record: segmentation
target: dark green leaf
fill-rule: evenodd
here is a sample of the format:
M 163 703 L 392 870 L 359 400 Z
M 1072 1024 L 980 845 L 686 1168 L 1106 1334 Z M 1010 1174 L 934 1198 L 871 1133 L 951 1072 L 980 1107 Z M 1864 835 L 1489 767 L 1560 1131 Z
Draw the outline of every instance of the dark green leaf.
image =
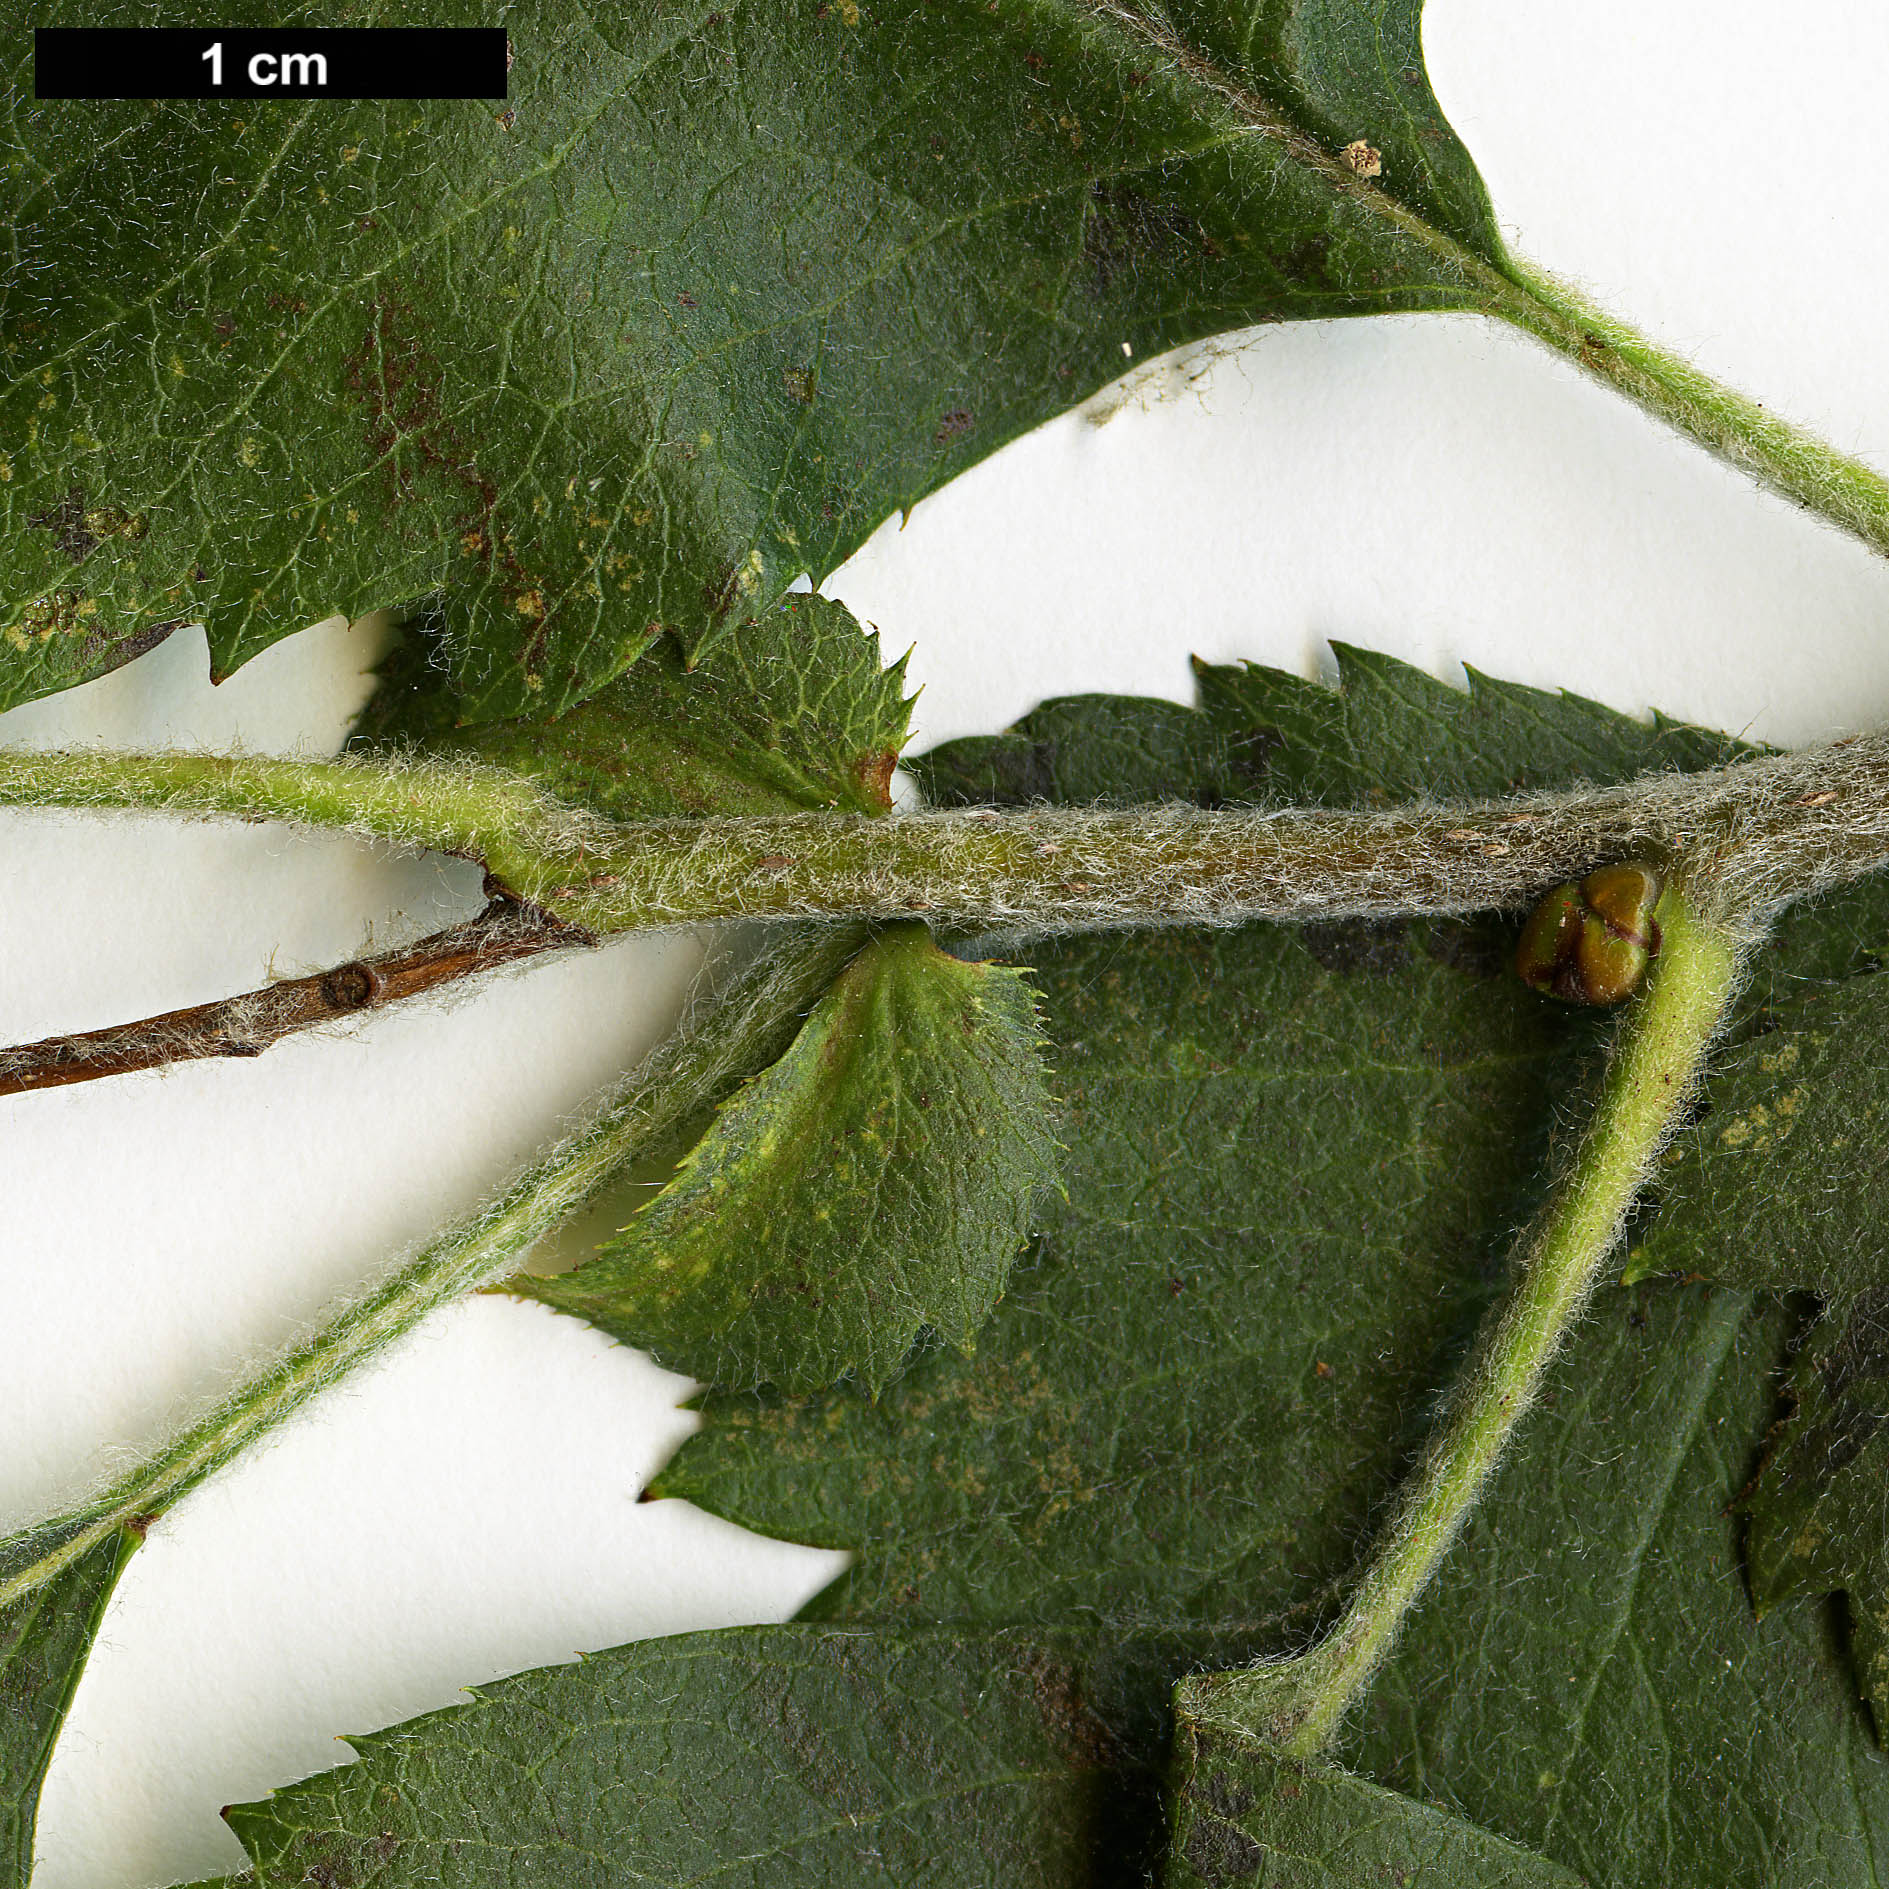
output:
M 1754 1623 L 1737 1552 L 1738 1520 L 1727 1509 L 1747 1478 L 1774 1399 L 1772 1370 L 1791 1321 L 1786 1311 L 1702 1287 L 1607 1288 L 1551 1376 L 1548 1404 L 1532 1416 L 1377 1685 L 1347 1757 L 1354 1768 L 1552 1857 L 1607 1889 L 1875 1889 L 1889 1818 L 1889 1765 L 1874 1751 L 1826 1618 L 1806 1608 L 1781 1609 Z
M 507 14 L 515 56 L 508 103 L 35 103 L 27 34 L 11 35 L 0 82 L 24 160 L 7 172 L 8 328 L 0 494 L 0 705 L 71 684 L 121 663 L 180 621 L 204 620 L 219 675 L 315 616 L 441 596 L 462 712 L 478 719 L 566 709 L 612 679 L 667 626 L 692 650 L 806 573 L 830 571 L 885 517 L 1156 350 L 1254 322 L 1488 303 L 1502 253 L 1483 188 L 1424 78 L 1417 0 L 1130 6 L 773 0 L 706 13 L 668 1 L 620 8 L 530 0 Z M 335 11 L 234 0 L 220 25 L 334 24 Z M 43 7 L 35 24 L 151 23 L 148 6 Z M 454 3 L 377 10 L 375 22 L 490 23 L 489 8 Z
M 1236 774 L 1214 722 L 1199 709 L 1147 698 L 1089 695 L 1046 701 L 1001 735 L 960 738 L 906 761 L 929 803 L 945 807 L 1028 805 L 1035 802 L 1139 804 L 1175 800 L 1211 805 L 1252 796 L 1252 781 Z
M 475 1689 L 472 1701 L 351 1742 L 360 1761 L 225 1813 L 253 1859 L 258 1885 L 373 1883 L 377 1889 L 506 1889 L 525 1880 L 567 1889 L 675 1889 L 712 1882 L 734 1889 L 777 1889 L 786 1882 L 837 1889 L 1078 1889 L 1104 1734 L 1085 1706 L 1076 1675 L 1052 1649 L 1015 1640 L 787 1627 L 691 1634 L 634 1645 Z
M 1329 1766 L 1285 1760 L 1248 1737 L 1191 1724 L 1177 1737 L 1175 1825 L 1165 1882 L 1171 1889 L 1380 1889 L 1387 1885 L 1444 1889 L 1583 1889 L 1577 1875 L 1455 1816 Z
M 744 618 L 690 669 L 675 638 L 665 636 L 625 675 L 558 719 L 455 725 L 453 705 L 440 689 L 430 641 L 409 643 L 397 653 L 360 728 L 363 740 L 415 744 L 512 768 L 537 779 L 552 793 L 620 819 L 786 812 L 810 808 L 876 814 L 890 810 L 890 778 L 907 733 L 910 705 L 902 690 L 904 660 L 882 669 L 877 633 L 863 631 L 842 604 L 814 596 L 789 598 L 759 618 Z
M 844 1391 L 811 1399 L 710 1396 L 705 1432 L 689 1442 L 654 1487 L 778 1536 L 861 1550 L 860 1563 L 814 1606 L 820 1618 L 1087 1625 L 1120 1707 L 1122 1819 L 1098 1881 L 1138 1883 L 1157 1824 L 1169 1686 L 1188 1667 L 1282 1648 L 1328 1606 L 1375 1504 L 1392 1488 L 1430 1396 L 1483 1303 L 1509 1230 L 1526 1211 L 1543 1133 L 1591 1027 L 1523 990 L 1477 927 L 1444 926 L 1108 936 L 1039 947 L 1036 974 L 1050 1023 L 1068 1194 L 969 1361 L 939 1350 L 918 1359 L 876 1403 Z
M 1889 1429 L 1889 1294 L 1877 1288 L 1834 1307 L 1811 1330 L 1791 1376 L 1785 1417 L 1745 1506 L 1750 1515 L 1747 1551 L 1752 1597 L 1761 1615 L 1785 1600 L 1843 1591 L 1857 1683 L 1872 1707 L 1878 1734 L 1889 1725 Z
M 1759 1028 L 1727 1052 L 1706 1090 L 1710 1109 L 1670 1150 L 1658 1182 L 1659 1213 L 1630 1256 L 1628 1280 L 1668 1271 L 1774 1290 L 1812 1288 L 1840 1295 L 1889 1284 L 1889 1099 L 1880 1076 L 1889 1063 L 1889 980 L 1868 974 L 1768 1006 L 1758 1018 Z
M 1394 658 L 1334 643 L 1340 681 L 1335 689 L 1267 666 L 1194 664 L 1201 702 L 1197 709 L 1142 699 L 1088 695 L 1045 703 L 1005 734 L 950 742 L 908 763 L 929 798 L 942 805 L 1178 799 L 1200 803 L 1369 803 L 1420 798 L 1479 798 L 1717 765 L 1754 750 L 1727 737 L 1660 717 L 1643 723 L 1577 696 L 1504 683 L 1469 670 L 1467 690 L 1452 687 Z
M 31 1873 L 37 1807 L 46 1769 L 110 1594 L 139 1537 L 119 1529 L 37 1590 L 0 1611 L 0 1889 L 25 1889 Z
M 898 1369 L 922 1326 L 967 1351 L 1002 1293 L 1036 1199 L 1055 1174 L 1055 1148 L 1034 1003 L 1022 972 L 946 957 L 916 923 L 879 934 L 851 963 L 814 1010 L 787 1055 L 728 1102 L 674 1179 L 596 1259 L 563 1276 L 516 1279 L 509 1289 L 580 1316 L 713 1384 L 815 1387 L 854 1372 L 875 1391 Z
M 1557 1116 L 1574 1111 L 1604 1026 L 1533 997 L 1507 971 L 1511 929 L 1412 925 L 1101 938 L 1044 947 L 1036 957 L 1065 1111 L 1067 1198 L 968 1365 L 940 1353 L 922 1360 L 875 1405 L 850 1395 L 705 1399 L 708 1423 L 657 1484 L 756 1528 L 861 1552 L 859 1564 L 814 1605 L 820 1618 L 1086 1625 L 1090 1688 L 1118 1735 L 1116 1814 L 1095 1854 L 1096 1883 L 1138 1884 L 1154 1849 L 1169 1686 L 1185 1671 L 1299 1646 L 1334 1607 L 1375 1509 L 1396 1483 L 1535 1199 Z M 1570 1356 L 1499 1499 L 1498 1546 L 1520 1535 L 1485 1584 L 1424 1611 L 1456 1661 L 1387 1683 L 1399 1716 L 1374 1708 L 1364 1773 L 1602 1883 L 1678 1889 L 1863 1882 L 1843 1780 L 1860 1733 L 1838 1665 L 1802 1620 L 1751 1626 L 1723 1513 L 1764 1427 L 1779 1325 L 1742 1326 L 1742 1302 L 1610 1293 Z M 1398 666 L 1346 654 L 1344 696 L 1248 671 L 1220 672 L 1218 714 L 1277 731 L 1265 777 L 1327 800 L 1414 791 L 1481 793 L 1722 757 L 1720 740 L 1493 683 L 1440 701 Z M 1866 908 L 1833 905 L 1767 964 L 1766 990 L 1852 968 Z M 1702 1823 L 1734 1801 L 1746 1823 L 1666 1841 L 1659 1815 L 1670 1791 L 1676 1815 Z M 1476 1766 L 1503 1768 L 1537 1797 L 1474 1798 Z M 1135 750 L 1132 708 L 1108 702 L 1097 711 L 1102 738 Z M 1545 1829 L 1533 1813 L 1547 1775 L 1581 1780 Z M 1078 751 L 1082 704 L 1063 704 L 1062 754 Z M 1433 1763 L 1430 1726 L 1475 1723 Z M 1636 1660 L 1662 1674 L 1657 1713 L 1637 1687 Z
M 1467 670 L 1468 690 L 1456 689 L 1392 657 L 1334 642 L 1342 684 L 1336 692 L 1260 665 L 1197 666 L 1203 711 L 1243 755 L 1266 799 L 1293 803 L 1496 797 L 1587 782 L 1606 783 L 1661 769 L 1698 770 L 1754 751 L 1732 738 L 1659 717 L 1643 723 L 1579 696 L 1507 683 Z

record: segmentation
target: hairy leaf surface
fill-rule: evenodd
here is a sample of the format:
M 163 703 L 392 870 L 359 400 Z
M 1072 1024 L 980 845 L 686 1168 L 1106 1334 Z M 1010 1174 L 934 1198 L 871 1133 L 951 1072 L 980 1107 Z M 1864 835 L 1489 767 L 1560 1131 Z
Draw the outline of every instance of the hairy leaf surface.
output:
M 1867 973 L 1769 1005 L 1756 1020 L 1760 1027 L 1726 1053 L 1707 1087 L 1710 1110 L 1673 1145 L 1659 1180 L 1660 1211 L 1631 1256 L 1629 1279 L 1668 1271 L 1770 1290 L 1812 1289 L 1842 1295 L 1889 1285 L 1889 1101 L 1879 1076 L 1889 1061 L 1889 979 Z
M 1739 1560 L 1734 1497 L 1747 1481 L 1774 1402 L 1773 1372 L 1790 1315 L 1732 1290 L 1661 1286 L 1605 1290 L 1552 1374 L 1549 1405 L 1533 1414 L 1378 1683 L 1347 1758 L 1357 1769 L 1548 1855 L 1606 1889 L 1874 1889 L 1889 1821 L 1889 1766 L 1874 1749 L 1827 1619 L 1807 1608 L 1780 1608 L 1754 1621 Z
M 789 1052 L 728 1102 L 668 1186 L 594 1259 L 566 1275 L 516 1278 L 508 1289 L 574 1314 L 710 1383 L 745 1388 L 767 1381 L 807 1389 L 855 1372 L 875 1392 L 895 1372 L 924 1326 L 967 1353 L 1006 1285 L 1034 1203 L 1055 1174 L 1055 1145 L 1033 998 L 1020 971 L 947 957 L 917 923 L 880 933 L 850 964 L 810 1015 Z
M 1328 1610 L 1374 1507 L 1388 1492 L 1490 1288 L 1509 1230 L 1527 1211 L 1544 1129 L 1592 1030 L 1507 980 L 1500 940 L 1473 926 L 1178 933 L 1065 941 L 1034 953 L 1053 1045 L 1068 1193 L 970 1358 L 923 1355 L 875 1403 L 846 1392 L 811 1399 L 709 1396 L 705 1429 L 653 1486 L 775 1535 L 861 1550 L 858 1565 L 813 1606 L 818 1618 L 1092 1625 L 1094 1656 L 1120 1672 L 1123 1829 L 1102 1852 L 1097 1881 L 1135 1884 L 1157 1844 L 1168 1687 L 1189 1667 L 1284 1649 Z
M 1136 3 L 771 0 L 709 12 L 667 0 L 623 9 L 529 0 L 506 15 L 514 56 L 507 103 L 34 103 L 27 35 L 11 36 L 0 81 L 19 161 L 5 173 L 7 355 L 0 404 L 0 705 L 104 673 L 185 621 L 204 621 L 219 676 L 315 616 L 438 597 L 460 713 L 479 719 L 566 709 L 606 684 L 667 628 L 692 652 L 806 572 L 828 572 L 884 518 L 1157 350 L 1258 321 L 1480 304 L 1497 291 L 1501 250 L 1482 186 L 1423 75 L 1417 0 Z M 362 9 L 264 9 L 242 0 L 218 16 L 226 26 L 348 22 Z M 486 9 L 452 4 L 372 10 L 374 23 L 489 24 Z M 148 7 L 42 8 L 35 23 L 151 23 Z
M 1889 1723 L 1889 1428 L 1889 1294 L 1877 1288 L 1831 1307 L 1809 1332 L 1790 1378 L 1786 1415 L 1743 1507 L 1748 1512 L 1747 1560 L 1753 1600 L 1761 1613 L 1785 1602 L 1841 1592 L 1847 1597 L 1846 1622 L 1856 1684 L 1870 1702 L 1878 1735 Z
M 792 596 L 759 618 L 744 618 L 691 668 L 675 638 L 664 636 L 629 672 L 562 717 L 456 725 L 453 702 L 440 688 L 431 640 L 410 642 L 397 652 L 360 727 L 360 741 L 416 746 L 508 767 L 536 779 L 552 793 L 619 819 L 827 810 L 879 814 L 890 811 L 890 778 L 907 735 L 911 702 L 903 695 L 903 660 L 883 669 L 878 640 L 834 600 Z
M 1621 780 L 1645 772 L 1715 766 L 1754 751 L 1730 738 L 1661 717 L 1643 723 L 1580 697 L 1502 682 L 1469 670 L 1465 691 L 1391 657 L 1334 642 L 1337 688 L 1262 665 L 1193 663 L 1200 701 L 1196 708 L 1143 698 L 1087 696 L 1048 701 L 1002 735 L 951 741 L 907 763 L 929 798 L 941 806 L 1181 799 L 1204 804 L 1367 804 L 1419 798 L 1494 798 L 1522 791 Z
M 30 1594 L 0 1610 L 0 1889 L 25 1889 L 31 1873 L 37 1808 L 46 1769 L 112 1589 L 139 1540 L 129 1531 L 116 1531 L 66 1570 Z
M 1438 1889 L 1583 1889 L 1579 1876 L 1455 1816 L 1329 1766 L 1286 1760 L 1240 1734 L 1190 1724 L 1177 1740 L 1177 1794 L 1172 1845 L 1164 1881 L 1172 1889 L 1236 1889 L 1248 1883 L 1271 1889 L 1382 1889 L 1382 1885 L 1436 1885 Z
M 567 1889 L 725 1884 L 731 1889 L 777 1889 L 783 1882 L 838 1889 L 1077 1888 L 1105 1733 L 1087 1711 L 1073 1673 L 1052 1648 L 990 1638 L 787 1626 L 691 1634 L 634 1645 L 476 1688 L 471 1701 L 350 1742 L 360 1761 L 225 1813 L 253 1859 L 257 1885 L 372 1883 L 379 1889 L 506 1889 L 524 1879 Z
M 860 1563 L 813 1606 L 819 1618 L 1088 1624 L 1119 1720 L 1119 1818 L 1096 1853 L 1096 1882 L 1135 1883 L 1160 1842 L 1154 1775 L 1165 1748 L 1167 1687 L 1187 1669 L 1297 1647 L 1333 1612 L 1373 1512 L 1396 1483 L 1534 1201 L 1560 1111 L 1577 1113 L 1604 1025 L 1532 996 L 1509 976 L 1507 927 L 1315 927 L 1071 941 L 1036 953 L 1066 1115 L 1068 1199 L 968 1365 L 939 1353 L 919 1363 L 874 1406 L 854 1396 L 706 1398 L 707 1425 L 657 1485 L 768 1532 L 860 1550 Z M 1478 1713 L 1451 1765 L 1584 1778 L 1546 1832 L 1504 1795 L 1485 1809 L 1445 1766 L 1423 1770 L 1375 1727 L 1359 1770 L 1539 1855 L 1601 1881 L 1702 1889 L 1795 1880 L 1863 1883 L 1841 1783 L 1860 1734 L 1838 1666 L 1803 1621 L 1750 1623 L 1722 1507 L 1750 1470 L 1782 1329 L 1743 1326 L 1743 1301 L 1610 1292 L 1528 1433 L 1547 1454 L 1512 1489 L 1541 1508 L 1528 1543 L 1457 1610 L 1476 1623 L 1454 1667 L 1405 1689 L 1400 1727 L 1419 1753 L 1438 1714 Z M 1442 703 L 1400 666 L 1346 655 L 1344 695 L 1245 670 L 1224 674 L 1235 739 L 1270 728 L 1266 773 L 1332 802 L 1414 791 L 1485 793 L 1726 755 L 1719 738 L 1610 715 L 1592 705 L 1486 683 Z M 1778 1795 L 1786 1766 L 1814 1807 L 1800 1819 L 1763 1813 L 1763 1846 L 1736 1860 L 1729 1839 L 1667 1844 L 1657 1810 L 1669 1786 L 1702 1819 L 1719 1792 L 1756 1803 Z M 1806 971 L 1840 975 L 1864 916 L 1847 906 L 1799 929 L 1767 967 L 1767 991 Z M 1695 1757 L 1662 1757 L 1620 1659 L 1661 1663 L 1672 1742 Z M 1529 1683 L 1474 1648 L 1493 1608 L 1509 1609 Z M 1726 1658 L 1751 1663 L 1735 1735 L 1724 1728 L 1710 1679 Z M 1666 1524 L 1660 1608 L 1633 1610 L 1643 1541 Z M 1601 1598 L 1556 1600 L 1536 1618 L 1530 1570 L 1538 1559 Z M 1177 752 L 1130 738 L 1131 704 L 1099 704 L 1099 734 L 1135 756 Z M 1698 1438 L 1693 1396 L 1716 1397 L 1707 1462 L 1669 1480 Z M 1585 1502 L 1600 1505 L 1560 1550 L 1555 1520 Z M 1702 1302 L 1731 1326 L 1663 1328 Z M 1075 755 L 1084 704 L 1065 703 L 1059 737 Z M 1616 1645 L 1603 1603 L 1627 1609 L 1633 1641 Z M 1146 725 L 1185 730 L 1184 711 L 1156 704 Z M 1607 1791 L 1627 1806 L 1616 1840 Z

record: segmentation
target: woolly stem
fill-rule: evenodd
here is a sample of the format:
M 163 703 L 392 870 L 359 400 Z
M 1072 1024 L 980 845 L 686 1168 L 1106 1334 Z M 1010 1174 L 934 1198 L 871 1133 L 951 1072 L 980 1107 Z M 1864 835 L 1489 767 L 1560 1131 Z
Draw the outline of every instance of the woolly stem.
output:
M 426 1245 L 365 1296 L 339 1309 L 313 1332 L 89 1502 L 0 1541 L 0 1609 L 44 1584 L 119 1527 L 139 1532 L 209 1475 L 270 1432 L 322 1390 L 374 1358 L 442 1305 L 514 1271 L 524 1252 L 635 1160 L 674 1154 L 694 1124 L 744 1078 L 784 1054 L 801 1017 L 858 948 L 865 934 L 857 927 L 830 927 L 784 936 L 764 950 L 715 1003 L 655 1054 L 589 1125 L 567 1138 L 468 1221 Z
M 1505 259 L 1505 280 L 1492 301 L 1493 311 L 1635 401 L 1722 458 L 1881 551 L 1889 554 L 1889 479 L 1771 413 L 1755 401 L 1720 384 L 1688 362 L 1655 346 L 1627 325 L 1597 308 L 1569 285 L 1512 254 Z
M 0 754 L 0 804 L 151 808 L 302 820 L 412 847 L 440 847 L 477 857 L 510 894 L 596 933 L 739 918 L 924 918 L 938 928 L 1064 931 L 1110 926 L 1458 913 L 1528 904 L 1547 885 L 1612 859 L 1694 857 L 1731 909 L 1753 910 L 1871 870 L 1889 855 L 1889 736 L 1879 734 L 1692 774 L 1660 773 L 1617 787 L 1450 806 L 1421 803 L 1385 812 L 1306 808 L 1206 811 L 1182 806 L 925 813 L 879 819 L 825 814 L 611 823 L 554 801 L 514 774 L 473 765 L 363 760 L 319 764 L 156 754 Z
M 1646 991 L 1630 1012 L 1608 1068 L 1596 1112 L 1542 1225 L 1519 1261 L 1510 1294 L 1490 1318 L 1445 1422 L 1387 1527 L 1338 1625 L 1306 1654 L 1234 1673 L 1202 1675 L 1181 1684 L 1176 1699 L 1187 1714 L 1244 1730 L 1294 1757 L 1313 1758 L 1325 1750 L 1376 1671 L 1482 1492 L 1516 1426 L 1535 1401 L 1546 1369 L 1594 1285 L 1651 1163 L 1675 1127 L 1739 980 L 1740 940 L 1730 928 L 1698 918 L 1677 891 L 1669 891 L 1658 912 L 1665 939 Z

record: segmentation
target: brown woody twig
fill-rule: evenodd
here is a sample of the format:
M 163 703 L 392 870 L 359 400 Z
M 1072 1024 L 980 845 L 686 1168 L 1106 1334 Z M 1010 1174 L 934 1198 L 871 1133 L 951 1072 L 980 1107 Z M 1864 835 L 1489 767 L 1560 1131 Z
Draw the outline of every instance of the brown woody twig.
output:
M 285 1036 L 425 994 L 448 984 L 541 953 L 595 943 L 592 934 L 519 901 L 498 896 L 476 919 L 375 957 L 354 960 L 315 975 L 278 981 L 257 990 L 92 1032 L 57 1036 L 0 1051 L 0 1097 L 103 1078 L 196 1058 L 257 1056 Z

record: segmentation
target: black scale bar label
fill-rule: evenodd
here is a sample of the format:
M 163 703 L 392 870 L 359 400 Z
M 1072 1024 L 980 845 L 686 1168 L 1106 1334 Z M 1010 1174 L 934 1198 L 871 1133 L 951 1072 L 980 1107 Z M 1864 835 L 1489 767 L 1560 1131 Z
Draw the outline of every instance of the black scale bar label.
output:
M 266 30 L 203 28 L 42 28 L 35 31 L 34 88 L 40 100 L 191 99 L 309 99 L 375 100 L 504 99 L 507 93 L 508 49 L 505 29 L 334 28 Z

